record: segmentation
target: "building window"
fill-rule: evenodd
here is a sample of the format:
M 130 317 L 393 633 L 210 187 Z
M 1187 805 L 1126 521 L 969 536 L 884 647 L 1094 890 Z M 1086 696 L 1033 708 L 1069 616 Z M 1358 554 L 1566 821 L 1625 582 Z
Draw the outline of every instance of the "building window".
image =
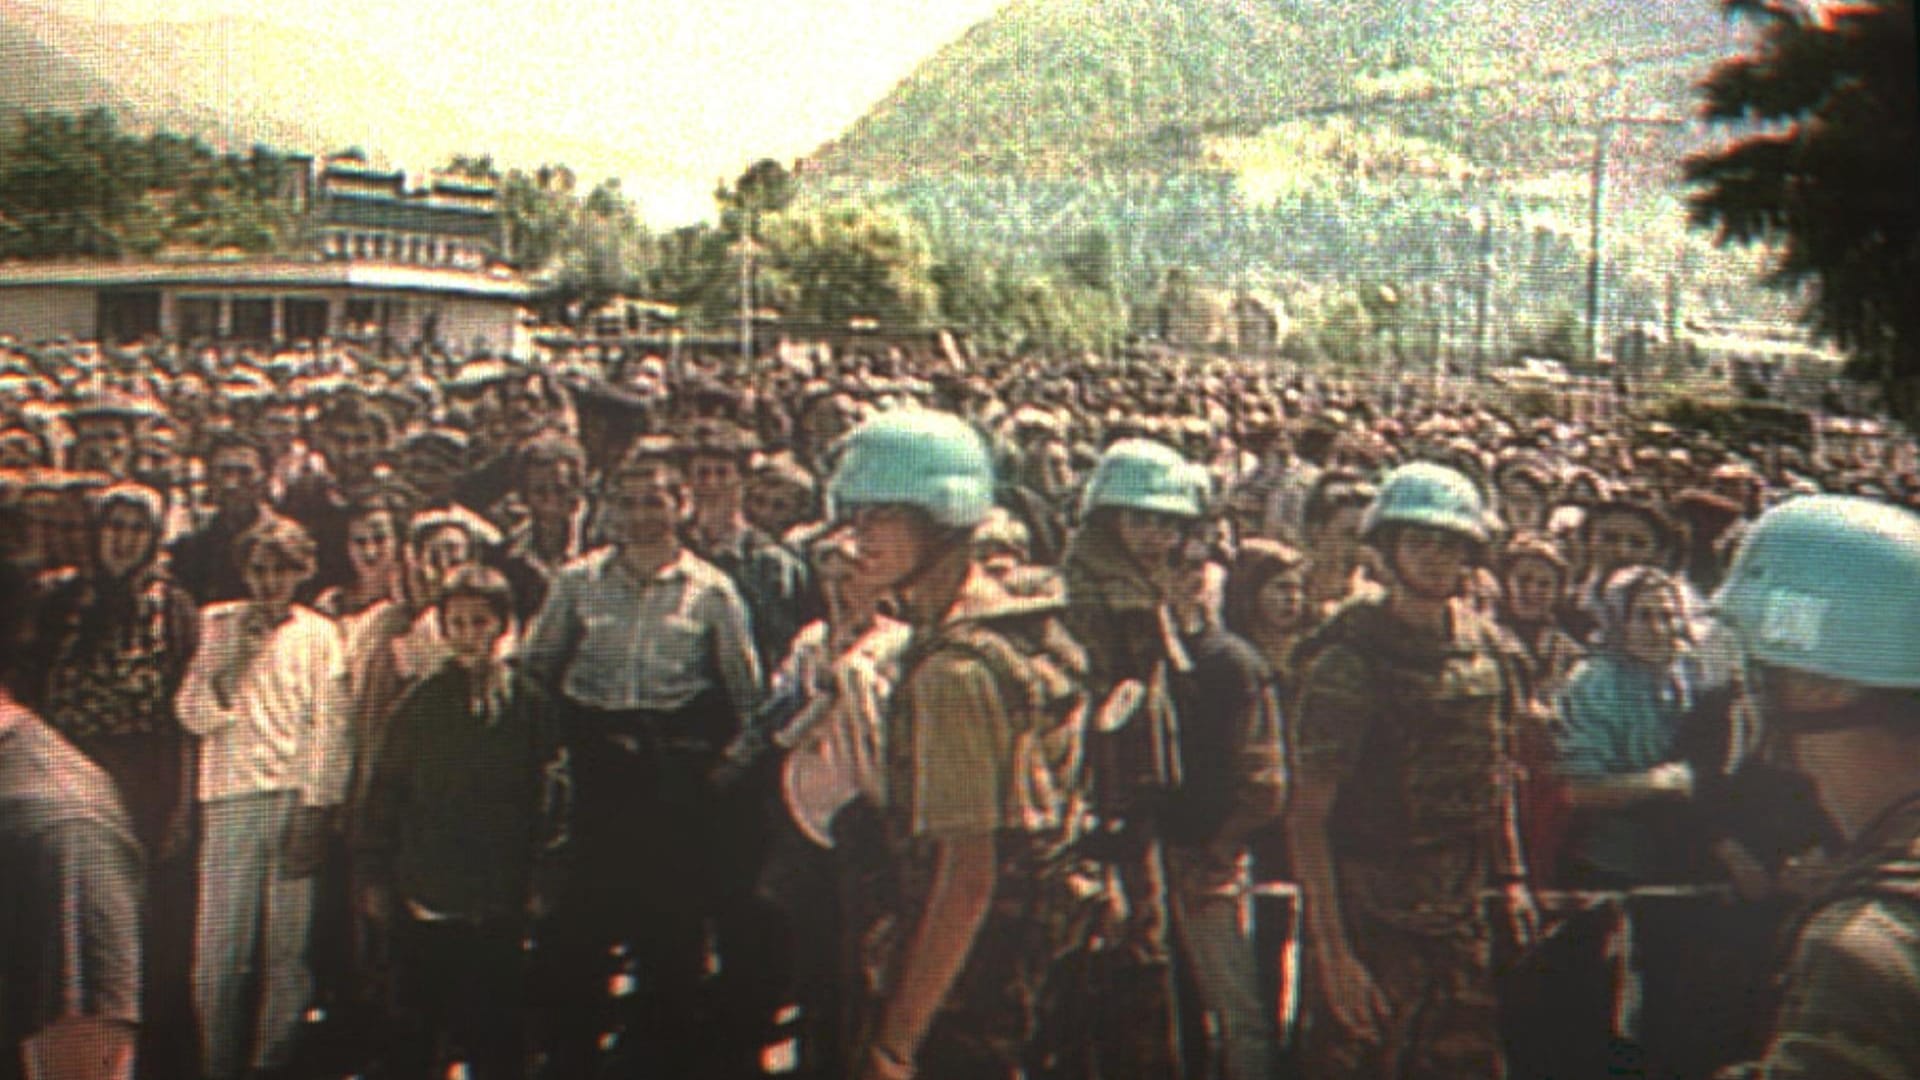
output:
M 273 302 L 271 298 L 261 297 L 237 297 L 232 302 L 232 336 L 238 340 L 259 342 L 270 341 L 274 337 L 273 322 Z
M 96 314 L 100 339 L 107 342 L 125 343 L 160 334 L 161 297 L 159 291 L 143 290 L 103 291 L 98 294 Z
M 328 303 L 325 299 L 305 298 L 286 298 L 283 303 L 283 314 L 284 338 L 293 341 L 315 341 L 328 335 Z
M 377 334 L 383 329 L 378 301 L 372 298 L 353 298 L 346 301 L 345 312 L 345 326 L 354 335 Z
M 186 296 L 177 299 L 175 307 L 175 337 L 188 342 L 210 340 L 218 337 L 220 301 L 218 297 L 198 296 Z

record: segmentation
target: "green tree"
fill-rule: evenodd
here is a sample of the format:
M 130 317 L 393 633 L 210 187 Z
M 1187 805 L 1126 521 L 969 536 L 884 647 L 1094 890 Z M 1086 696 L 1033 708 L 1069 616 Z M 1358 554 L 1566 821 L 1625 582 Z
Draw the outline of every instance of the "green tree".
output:
M 840 325 L 855 317 L 875 318 L 888 327 L 921 326 L 936 312 L 939 298 L 932 276 L 935 257 L 919 226 L 902 214 L 880 207 L 845 203 L 789 210 L 775 217 L 766 228 L 763 287 L 788 317 Z
M 730 188 L 724 184 L 714 192 L 715 199 L 721 213 L 721 229 L 731 235 L 757 235 L 757 227 L 762 217 L 783 212 L 791 205 L 797 193 L 792 174 L 776 160 L 764 158 L 756 161 L 746 169 Z
M 455 154 L 442 171 L 450 175 L 473 180 L 498 183 L 501 178 L 491 154 Z
M 502 176 L 490 155 L 455 155 L 443 171 L 498 185 L 512 263 L 538 284 L 533 302 L 547 320 L 576 325 L 618 295 L 641 291 L 655 252 L 653 241 L 617 179 L 606 179 L 581 195 L 575 173 L 565 165 L 550 163 L 531 169 L 514 168 Z
M 1915 13 L 1911 0 L 1794 3 L 1789 0 L 1722 0 L 1728 16 L 1756 21 L 1760 31 L 1751 51 L 1714 66 L 1701 84 L 1703 116 L 1710 122 L 1758 127 L 1722 147 L 1687 158 L 1684 175 L 1698 189 L 1689 197 L 1693 223 L 1714 229 L 1720 245 L 1766 243 L 1772 251 L 1765 284 L 1807 297 L 1801 318 L 1817 334 L 1850 352 L 1849 374 L 1879 383 L 1910 424 L 1920 417 L 1920 306 L 1912 301 L 1920 275 L 1920 83 L 1916 76 Z
M 690 316 L 691 325 L 710 326 L 731 321 L 738 316 L 738 267 L 728 238 L 708 223 L 685 226 L 650 238 L 641 272 L 640 291 L 649 296 L 678 306 Z
M 1375 345 L 1376 323 L 1360 296 L 1343 291 L 1326 299 L 1318 313 L 1313 335 L 1313 344 L 1319 356 L 1340 367 L 1350 369 L 1363 369 L 1372 363 L 1376 355 Z
M 1112 292 L 1117 272 L 1117 260 L 1111 235 L 1103 228 L 1093 225 L 1081 231 L 1061 256 L 1062 266 L 1072 281 L 1083 288 L 1101 292 Z
M 1055 353 L 1074 351 L 1104 351 L 1121 341 L 1126 329 L 1125 314 L 1118 300 L 1109 293 L 1089 287 L 1071 278 L 1052 275 L 1033 275 L 1009 287 L 1000 317 L 1003 333 L 1015 350 Z
M 563 248 L 575 217 L 574 176 L 565 166 L 545 165 L 531 171 L 514 169 L 501 179 L 500 206 L 506 220 L 509 247 L 514 265 L 527 273 L 536 274 L 549 266 Z M 462 158 L 455 158 L 456 167 Z
M 102 108 L 84 114 L 30 113 L 0 135 L 0 258 L 114 257 L 154 254 L 170 248 L 233 249 L 251 252 L 287 251 L 299 242 L 299 219 L 286 188 L 287 163 L 277 152 L 258 146 L 247 154 L 217 153 L 200 140 L 163 132 L 145 136 L 123 131 L 112 111 Z
M 941 324 L 961 329 L 992 348 L 1009 348 L 1012 340 L 1003 317 L 1007 301 L 1005 281 L 997 271 L 1000 261 L 974 250 L 954 248 L 939 253 L 928 275 L 938 294 L 937 310 Z

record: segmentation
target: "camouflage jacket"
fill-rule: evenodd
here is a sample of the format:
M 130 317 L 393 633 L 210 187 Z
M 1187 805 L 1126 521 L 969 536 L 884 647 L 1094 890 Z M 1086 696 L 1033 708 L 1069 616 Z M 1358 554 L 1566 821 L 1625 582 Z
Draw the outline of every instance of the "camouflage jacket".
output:
M 1438 932 L 1473 918 L 1480 889 L 1522 869 L 1514 795 L 1513 731 L 1518 712 L 1510 659 L 1501 652 L 1494 629 L 1462 603 L 1453 604 L 1451 635 L 1443 640 L 1421 636 L 1394 620 L 1380 602 L 1363 601 L 1345 606 L 1315 637 L 1293 716 L 1296 776 L 1301 783 L 1328 780 L 1338 787 L 1329 826 L 1346 911 L 1383 919 L 1408 930 Z
M 1781 980 L 1781 1000 L 1770 1042 L 1762 1060 L 1725 1070 L 1723 1079 L 1800 1078 L 1879 1080 L 1920 1077 L 1920 792 L 1885 815 L 1853 845 L 1854 855 L 1800 921 Z

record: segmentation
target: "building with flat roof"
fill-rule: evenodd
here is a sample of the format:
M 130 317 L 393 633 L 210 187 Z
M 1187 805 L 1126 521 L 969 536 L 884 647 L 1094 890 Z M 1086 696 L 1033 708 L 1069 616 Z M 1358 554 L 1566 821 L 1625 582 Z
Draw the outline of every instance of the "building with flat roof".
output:
M 154 337 L 191 341 L 284 342 L 325 338 L 436 343 L 469 351 L 518 352 L 530 285 L 506 269 L 486 271 L 377 262 L 248 259 L 189 262 L 73 262 L 0 264 L 0 332 L 28 342 L 61 337 L 122 342 Z
M 0 264 L 0 332 L 28 341 L 60 337 L 123 342 L 158 336 L 177 340 L 270 343 L 333 338 L 402 344 L 431 343 L 466 351 L 522 352 L 524 315 L 533 288 L 509 264 L 508 232 L 495 187 L 483 180 L 439 174 L 414 187 L 403 172 L 374 167 L 357 155 L 337 155 L 321 160 L 295 155 L 291 180 L 283 195 L 302 217 L 305 251 L 274 257 L 216 257 L 198 255 L 142 260 L 76 260 Z

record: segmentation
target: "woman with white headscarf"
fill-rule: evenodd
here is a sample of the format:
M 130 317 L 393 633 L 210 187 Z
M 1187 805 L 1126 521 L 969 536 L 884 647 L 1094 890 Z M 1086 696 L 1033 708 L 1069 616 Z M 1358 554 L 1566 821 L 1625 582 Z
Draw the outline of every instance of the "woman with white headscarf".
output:
M 1563 863 L 1568 886 L 1598 888 L 1626 887 L 1669 876 L 1677 855 L 1668 842 L 1680 816 L 1673 811 L 1693 795 L 1692 767 L 1680 759 L 1680 722 L 1693 706 L 1698 684 L 1691 659 L 1685 592 L 1673 575 L 1647 566 L 1634 566 L 1614 572 L 1600 595 L 1600 625 L 1592 652 L 1573 672 L 1558 699 L 1556 742 L 1558 772 L 1567 779 L 1576 823 Z

